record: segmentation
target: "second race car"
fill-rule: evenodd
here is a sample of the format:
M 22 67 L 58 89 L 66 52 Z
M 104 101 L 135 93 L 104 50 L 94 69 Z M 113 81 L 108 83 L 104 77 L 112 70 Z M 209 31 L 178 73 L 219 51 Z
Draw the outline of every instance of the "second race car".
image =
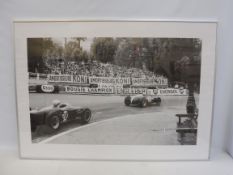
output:
M 60 101 L 55 100 L 51 106 L 45 107 L 39 110 L 30 110 L 30 111 L 31 131 L 34 132 L 39 125 L 46 125 L 50 127 L 50 128 L 54 130 L 58 130 L 61 124 L 74 120 L 78 120 L 83 124 L 87 124 L 91 120 L 92 114 L 90 109 L 88 108 L 74 107 L 66 103 L 60 103 Z
M 153 90 L 151 89 L 147 89 L 145 94 L 141 94 L 133 96 L 128 95 L 128 96 L 125 97 L 124 102 L 126 106 L 132 106 L 145 107 L 149 105 L 154 105 L 152 104 L 160 105 L 161 101 L 161 98 L 154 94 Z

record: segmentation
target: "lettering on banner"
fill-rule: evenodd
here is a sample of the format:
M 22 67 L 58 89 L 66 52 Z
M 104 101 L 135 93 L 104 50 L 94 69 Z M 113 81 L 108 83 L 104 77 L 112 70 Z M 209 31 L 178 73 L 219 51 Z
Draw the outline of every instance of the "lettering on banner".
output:
M 67 83 L 82 84 L 88 84 L 88 76 L 78 75 L 55 75 L 49 74 L 47 80 L 49 81 L 47 82 L 58 83 Z
M 55 91 L 55 87 L 52 85 L 41 85 L 41 88 L 42 92 L 49 93 L 51 93 Z
M 88 92 L 92 94 L 113 94 L 114 93 L 113 88 L 88 88 Z
M 168 85 L 168 81 L 167 78 L 161 77 L 155 77 L 153 78 L 146 79 L 144 78 L 132 78 L 132 85 L 139 86 L 154 86 L 161 85 L 166 86 Z
M 70 86 L 66 86 L 65 88 L 65 92 L 72 93 L 88 93 L 88 88 L 86 87 L 82 87 Z
M 114 84 L 112 85 L 119 84 L 130 84 L 130 78 L 122 78 L 106 77 L 89 77 L 89 83 L 92 84 Z
M 49 74 L 48 77 L 48 82 L 55 82 L 53 83 L 60 82 L 65 82 L 72 83 L 73 81 L 72 76 L 70 75 L 55 75 Z
M 124 88 L 123 91 L 124 94 L 133 94 L 131 95 L 138 94 L 145 94 L 146 93 L 146 89 L 144 88 Z
M 114 93 L 113 88 L 94 88 L 82 87 L 70 86 L 66 86 L 65 89 L 66 92 L 71 93 L 78 93 L 82 94 L 80 93 L 91 94 L 112 94 Z
M 88 77 L 87 76 L 77 75 L 73 75 L 73 83 L 83 84 L 87 84 L 88 82 Z
M 185 89 L 175 89 L 169 88 L 171 89 L 159 89 L 158 91 L 158 95 L 163 95 L 167 96 L 165 95 L 169 96 L 169 95 L 173 96 L 177 95 L 178 96 L 187 95 L 187 90 Z

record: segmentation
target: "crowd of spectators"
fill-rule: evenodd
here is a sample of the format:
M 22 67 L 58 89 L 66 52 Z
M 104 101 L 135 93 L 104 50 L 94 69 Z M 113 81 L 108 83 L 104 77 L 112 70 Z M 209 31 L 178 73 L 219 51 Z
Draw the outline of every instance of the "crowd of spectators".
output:
M 113 64 L 107 63 L 103 63 L 95 61 L 84 63 L 86 62 L 77 62 L 72 61 L 68 62 L 62 62 L 54 64 L 47 65 L 48 69 L 48 73 L 53 74 L 59 74 L 80 75 L 92 76 L 101 77 L 125 77 L 140 78 L 155 77 L 156 75 L 152 72 L 145 69 L 135 68 L 129 68 L 124 66 L 120 66 Z

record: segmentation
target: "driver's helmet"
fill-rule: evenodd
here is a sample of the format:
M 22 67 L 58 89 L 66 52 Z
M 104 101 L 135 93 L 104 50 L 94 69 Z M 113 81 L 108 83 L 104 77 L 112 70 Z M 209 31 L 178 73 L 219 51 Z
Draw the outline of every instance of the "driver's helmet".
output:
M 62 103 L 58 100 L 55 100 L 51 103 L 53 103 L 53 107 L 57 107 Z

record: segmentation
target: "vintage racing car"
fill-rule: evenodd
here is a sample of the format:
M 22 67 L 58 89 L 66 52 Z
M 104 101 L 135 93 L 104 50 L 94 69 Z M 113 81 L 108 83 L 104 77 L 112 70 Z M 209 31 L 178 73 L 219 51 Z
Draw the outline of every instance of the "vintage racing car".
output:
M 129 95 L 125 97 L 124 102 L 126 106 L 134 106 L 145 107 L 149 105 L 154 105 L 152 104 L 160 105 L 161 101 L 161 98 L 154 94 L 153 90 L 151 89 L 147 89 L 145 94 L 141 94 L 133 96 L 129 96 Z
M 30 110 L 30 111 L 31 131 L 34 132 L 39 125 L 46 125 L 50 127 L 51 129 L 55 130 L 59 129 L 60 125 L 66 122 L 74 120 L 78 120 L 83 124 L 89 123 L 91 119 L 92 115 L 91 110 L 88 108 L 74 107 L 70 105 L 65 103 L 60 103 L 59 101 L 55 101 L 54 100 L 53 105 L 46 107 L 42 108 L 39 110 Z

